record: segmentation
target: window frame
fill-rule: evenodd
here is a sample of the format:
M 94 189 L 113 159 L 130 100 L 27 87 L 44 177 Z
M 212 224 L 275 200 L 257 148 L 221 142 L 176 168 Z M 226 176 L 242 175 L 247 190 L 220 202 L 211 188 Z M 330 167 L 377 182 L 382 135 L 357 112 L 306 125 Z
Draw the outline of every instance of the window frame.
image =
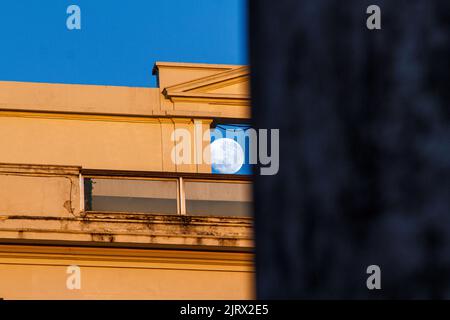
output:
M 128 171 L 87 169 L 82 169 L 80 176 L 81 195 L 82 211 L 87 212 L 97 212 L 94 210 L 85 210 L 85 200 L 84 179 L 107 179 L 142 180 L 165 181 L 172 181 L 176 180 L 177 188 L 176 196 L 177 204 L 177 214 L 163 214 L 166 215 L 189 215 L 186 211 L 186 201 L 185 182 L 200 182 L 235 183 L 244 183 L 253 184 L 253 175 L 214 174 L 210 173 L 191 173 L 169 172 Z M 145 214 L 153 214 L 151 213 L 142 213 Z

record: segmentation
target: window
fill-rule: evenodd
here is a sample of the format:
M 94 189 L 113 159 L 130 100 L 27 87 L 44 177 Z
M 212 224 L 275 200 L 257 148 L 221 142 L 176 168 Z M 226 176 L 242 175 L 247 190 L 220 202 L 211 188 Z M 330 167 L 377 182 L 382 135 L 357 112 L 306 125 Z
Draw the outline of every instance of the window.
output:
M 108 176 L 86 176 L 84 180 L 85 211 L 89 211 L 155 214 L 174 214 L 204 216 L 236 216 L 247 217 L 251 215 L 252 209 L 252 183 L 243 178 L 225 179 L 218 179 L 216 175 L 210 175 L 208 179 L 191 177 L 175 176 L 169 178 L 157 177 L 148 177 L 138 178 L 128 176 L 124 177 Z
M 85 188 L 86 210 L 91 211 L 129 212 L 144 213 L 177 214 L 177 180 L 171 180 L 116 179 L 106 178 L 89 178 L 85 180 Z
M 190 215 L 203 215 L 226 216 L 250 216 L 252 208 L 251 204 L 252 196 L 251 183 L 247 182 L 223 182 L 213 181 L 215 182 L 186 180 L 185 185 L 186 209 L 186 213 Z

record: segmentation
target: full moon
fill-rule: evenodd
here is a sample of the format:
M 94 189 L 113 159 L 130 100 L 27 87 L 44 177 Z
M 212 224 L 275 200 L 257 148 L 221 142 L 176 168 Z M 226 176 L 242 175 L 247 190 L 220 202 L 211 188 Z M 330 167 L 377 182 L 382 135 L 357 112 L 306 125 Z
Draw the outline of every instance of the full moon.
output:
M 242 148 L 235 140 L 228 138 L 222 138 L 214 140 L 211 144 L 211 159 L 212 167 L 214 170 L 224 174 L 232 174 L 238 172 L 242 166 L 244 162 L 244 152 Z

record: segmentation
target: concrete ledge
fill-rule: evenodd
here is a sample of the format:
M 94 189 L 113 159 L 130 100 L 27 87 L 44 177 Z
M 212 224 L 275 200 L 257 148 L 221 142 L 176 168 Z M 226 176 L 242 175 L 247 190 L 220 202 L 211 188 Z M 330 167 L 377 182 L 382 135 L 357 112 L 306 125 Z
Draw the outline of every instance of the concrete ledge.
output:
M 86 214 L 81 218 L 74 218 L 15 216 L 0 216 L 0 242 L 7 239 L 66 242 L 116 244 L 159 245 L 199 247 L 218 247 L 234 249 L 253 249 L 253 243 L 252 218 L 226 217 L 212 217 L 132 214 L 100 213 L 94 212 Z

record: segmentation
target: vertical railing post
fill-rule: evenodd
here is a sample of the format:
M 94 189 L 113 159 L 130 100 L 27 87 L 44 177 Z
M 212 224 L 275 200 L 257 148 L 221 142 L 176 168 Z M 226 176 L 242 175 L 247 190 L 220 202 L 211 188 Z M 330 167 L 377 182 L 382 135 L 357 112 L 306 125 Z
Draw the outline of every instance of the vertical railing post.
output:
M 186 215 L 186 204 L 185 197 L 184 182 L 182 177 L 178 177 L 177 180 L 177 214 L 182 215 Z

